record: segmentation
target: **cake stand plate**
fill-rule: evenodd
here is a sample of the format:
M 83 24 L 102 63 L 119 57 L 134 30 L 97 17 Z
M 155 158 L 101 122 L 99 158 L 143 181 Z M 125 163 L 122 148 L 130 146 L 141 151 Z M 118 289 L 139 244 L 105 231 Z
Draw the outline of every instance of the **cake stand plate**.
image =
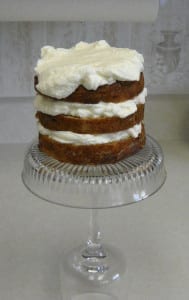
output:
M 67 163 L 62 163 L 54 159 L 39 151 L 37 142 L 32 143 L 26 155 L 24 163 L 24 168 L 22 174 L 22 178 L 25 185 L 32 193 L 41 198 L 54 203 L 66 206 L 78 208 L 105 208 L 121 206 L 137 202 L 146 198 L 154 193 L 161 187 L 165 180 L 166 175 L 163 158 L 163 154 L 160 146 L 152 137 L 148 136 L 145 147 L 137 153 L 130 157 L 113 164 L 106 164 L 94 166 L 92 165 L 74 165 Z
M 114 164 L 90 165 L 75 165 L 67 163 L 62 163 L 54 159 L 39 151 L 37 141 L 31 144 L 25 157 L 22 175 L 23 182 L 28 189 L 34 194 L 40 198 L 59 205 L 77 208 L 91 208 L 91 213 L 89 231 L 89 237 L 86 244 L 71 251 L 67 257 L 65 267 L 85 278 L 96 283 L 107 283 L 119 279 L 125 268 L 125 261 L 123 256 L 119 250 L 113 247 L 104 247 L 101 242 L 101 236 L 97 220 L 97 215 L 98 209 L 122 206 L 137 202 L 146 198 L 156 192 L 162 186 L 165 181 L 166 175 L 164 164 L 163 153 L 159 144 L 151 137 L 147 136 L 146 144 L 144 148 L 134 155 L 118 162 Z

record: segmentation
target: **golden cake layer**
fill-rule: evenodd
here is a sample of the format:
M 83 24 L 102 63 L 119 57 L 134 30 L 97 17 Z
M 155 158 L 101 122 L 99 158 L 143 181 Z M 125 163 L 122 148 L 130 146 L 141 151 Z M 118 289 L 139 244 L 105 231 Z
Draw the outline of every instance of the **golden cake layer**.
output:
M 88 118 L 82 118 L 65 115 L 61 114 L 56 116 L 52 116 L 39 112 L 36 113 L 36 117 L 45 128 L 52 130 L 61 131 L 66 130 L 64 131 L 69 131 L 86 134 L 86 133 L 91 134 L 110 133 L 128 129 L 139 123 L 143 120 L 144 114 L 144 104 L 138 104 L 137 107 L 137 112 L 125 118 L 113 117 Z
M 117 103 L 124 101 L 129 100 L 141 93 L 144 88 L 144 76 L 141 72 L 139 81 L 117 81 L 114 83 L 110 85 L 104 85 L 99 87 L 95 90 L 88 90 L 84 87 L 81 85 L 70 95 L 69 96 L 62 99 L 58 99 L 51 97 L 52 98 L 57 101 L 77 102 L 80 103 L 95 104 L 101 102 L 99 101 Z M 38 80 L 37 76 L 35 76 L 35 88 L 37 92 L 38 93 L 43 95 L 46 96 L 46 95 L 40 92 L 37 88 Z
M 39 149 L 43 152 L 52 157 L 60 161 L 75 164 L 94 164 L 92 165 L 101 164 L 114 163 L 137 152 L 142 149 L 145 143 L 145 133 L 144 126 L 142 126 L 142 131 L 140 135 L 136 138 L 131 137 L 127 139 L 108 143 L 104 144 L 84 145 L 63 144 L 52 139 L 45 135 L 39 134 Z

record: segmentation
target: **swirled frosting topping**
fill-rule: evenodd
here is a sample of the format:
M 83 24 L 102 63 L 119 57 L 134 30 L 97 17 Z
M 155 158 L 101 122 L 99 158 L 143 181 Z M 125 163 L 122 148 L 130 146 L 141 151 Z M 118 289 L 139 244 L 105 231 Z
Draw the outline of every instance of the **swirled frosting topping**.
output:
M 38 80 L 37 88 L 42 94 L 59 99 L 65 98 L 71 94 L 81 85 L 90 90 L 95 90 L 100 86 L 107 84 L 112 84 L 117 81 L 132 81 L 139 80 L 140 74 L 143 70 L 143 56 L 136 51 L 126 48 L 121 48 L 111 47 L 106 41 L 103 40 L 92 43 L 80 42 L 70 49 L 60 48 L 55 48 L 51 46 L 46 46 L 41 49 L 41 57 L 38 61 L 35 69 Z

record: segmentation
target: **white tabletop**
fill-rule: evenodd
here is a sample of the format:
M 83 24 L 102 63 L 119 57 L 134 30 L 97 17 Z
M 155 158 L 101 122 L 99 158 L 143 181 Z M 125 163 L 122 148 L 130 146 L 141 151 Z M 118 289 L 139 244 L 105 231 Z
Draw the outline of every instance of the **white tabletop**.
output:
M 24 144 L 6 144 L 0 146 L 0 189 L 1 193 L 0 206 L 0 299 L 5 300 L 54 300 L 58 299 L 73 300 L 95 299 L 102 300 L 111 299 L 104 296 L 98 297 L 76 296 L 83 293 L 92 292 L 103 293 L 114 296 L 114 299 L 145 300 L 189 300 L 189 203 L 188 199 L 189 189 L 188 175 L 189 157 L 189 145 L 187 141 L 159 141 L 163 147 L 167 172 L 167 181 L 161 190 L 153 196 L 139 203 L 130 206 L 104 210 L 100 211 L 100 223 L 105 241 L 110 244 L 117 245 L 126 256 L 127 264 L 127 272 L 120 281 L 101 288 L 95 288 L 74 279 L 63 273 L 61 278 L 59 271 L 65 253 L 86 240 L 87 236 L 89 211 L 62 207 L 51 204 L 39 199 L 26 190 L 21 181 L 21 173 L 25 149 Z

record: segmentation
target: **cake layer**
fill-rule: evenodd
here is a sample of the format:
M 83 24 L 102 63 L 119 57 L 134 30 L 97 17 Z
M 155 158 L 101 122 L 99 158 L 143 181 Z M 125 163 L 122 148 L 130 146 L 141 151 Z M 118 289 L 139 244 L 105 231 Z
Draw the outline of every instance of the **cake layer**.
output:
M 60 161 L 75 164 L 93 164 L 114 163 L 120 160 L 137 152 L 144 146 L 145 142 L 145 135 L 144 126 L 142 126 L 142 130 L 138 137 L 136 138 L 131 137 L 117 141 L 112 142 L 103 144 L 82 145 L 64 144 L 59 142 L 52 139 L 46 135 L 39 134 L 39 149 L 44 152 L 48 155 Z
M 137 104 L 137 111 L 125 118 L 113 117 L 89 118 L 81 118 L 63 115 L 51 116 L 37 111 L 36 117 L 43 126 L 48 129 L 52 130 L 61 131 L 61 130 L 70 131 L 78 133 L 88 133 L 93 134 L 106 133 L 110 133 L 128 129 L 139 123 L 143 120 L 144 114 L 144 104 Z
M 50 130 L 44 127 L 43 126 L 40 122 L 37 123 L 38 127 L 39 133 L 43 135 L 47 135 L 51 138 L 59 142 L 63 143 L 83 145 L 94 144 L 102 144 L 127 138 L 132 137 L 136 138 L 141 132 L 141 127 L 142 129 L 141 123 L 137 124 L 130 128 L 129 129 L 111 133 L 89 134 L 83 134 L 77 133 L 70 131 L 58 131 Z
M 41 92 L 38 88 L 38 77 L 35 77 L 35 88 L 38 93 L 44 96 L 47 96 L 55 100 L 59 101 L 64 100 L 62 101 L 72 102 L 83 103 L 94 104 L 98 103 L 102 101 L 104 102 L 108 102 L 117 103 L 132 99 L 133 98 L 138 95 L 143 91 L 144 87 L 144 78 L 143 73 L 141 73 L 138 81 L 116 81 L 115 83 L 107 85 L 108 84 L 98 87 L 95 91 L 91 90 L 88 90 L 84 87 L 81 85 L 71 94 L 67 97 L 58 99 Z
M 40 95 L 36 95 L 34 103 L 34 106 L 36 110 L 48 115 L 54 116 L 61 115 L 66 115 L 83 118 L 90 118 L 109 117 L 118 116 L 116 117 L 125 118 L 137 111 L 137 104 L 145 104 L 145 98 L 147 94 L 147 90 L 145 87 L 142 92 L 138 95 L 130 100 L 127 100 L 123 102 L 117 103 L 107 103 L 102 101 L 96 104 L 76 103 L 69 102 L 65 101 L 55 101 L 49 97 Z
M 141 73 L 143 70 L 143 56 L 135 50 L 124 48 L 111 47 L 106 41 L 103 40 L 92 43 L 81 42 L 69 49 L 59 48 L 55 48 L 51 46 L 46 46 L 41 49 L 41 57 L 38 62 L 35 70 L 39 80 L 37 88 L 41 93 L 59 99 L 68 97 L 70 95 L 81 85 L 88 90 L 95 90 L 99 87 L 105 85 L 110 85 L 118 81 L 138 81 Z

